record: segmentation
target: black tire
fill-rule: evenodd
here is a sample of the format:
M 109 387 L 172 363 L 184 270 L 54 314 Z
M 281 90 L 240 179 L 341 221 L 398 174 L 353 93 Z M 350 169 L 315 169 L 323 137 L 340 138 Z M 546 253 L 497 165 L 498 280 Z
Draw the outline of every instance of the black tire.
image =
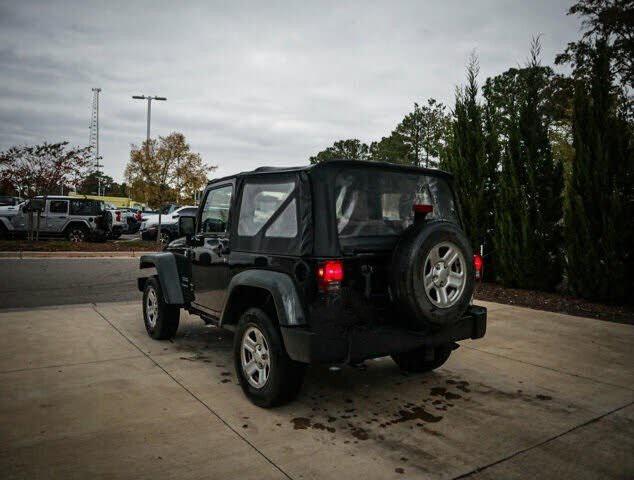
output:
M 70 242 L 77 243 L 85 242 L 88 238 L 89 233 L 88 229 L 84 226 L 80 225 L 70 225 L 66 230 L 66 237 Z
M 289 358 L 284 348 L 282 338 L 278 328 L 264 311 L 258 308 L 250 308 L 241 315 L 234 338 L 234 363 L 237 377 L 244 393 L 251 402 L 260 407 L 267 408 L 281 405 L 294 399 L 299 392 L 303 381 L 306 366 Z M 242 357 L 243 340 L 248 332 L 252 332 L 256 328 L 262 335 L 265 341 L 260 344 L 265 346 L 268 352 L 269 362 L 268 377 L 262 387 L 256 387 L 248 380 L 246 371 L 243 366 Z
M 156 340 L 164 340 L 172 338 L 175 334 L 179 325 L 180 307 L 166 304 L 161 290 L 160 283 L 156 277 L 150 277 L 146 282 L 143 297 L 143 316 L 144 322 L 148 335 Z M 151 305 L 147 302 L 150 300 Z
M 433 359 L 430 360 L 426 359 L 427 350 L 423 347 L 417 349 L 409 352 L 393 354 L 391 356 L 400 369 L 407 372 L 418 373 L 428 372 L 436 369 L 443 365 L 448 359 L 453 349 L 449 346 L 441 346 L 434 349 Z
M 466 237 L 457 224 L 443 221 L 434 221 L 411 226 L 403 235 L 394 250 L 391 269 L 391 289 L 395 303 L 401 310 L 403 321 L 410 328 L 417 330 L 439 330 L 453 325 L 462 315 L 468 307 L 473 294 L 475 276 L 472 258 L 472 250 Z M 445 245 L 450 245 L 453 251 L 459 253 L 459 259 L 450 265 L 441 254 L 440 261 L 435 264 L 443 276 L 436 277 L 434 271 L 425 271 L 434 262 L 430 262 L 432 249 L 439 253 L 444 247 L 449 256 L 449 248 Z M 425 278 L 428 274 L 441 284 L 432 287 L 431 292 L 427 292 L 424 285 Z M 453 273 L 462 275 L 461 286 L 454 289 L 451 283 L 447 283 Z M 445 306 L 441 306 L 443 299 L 438 297 L 440 290 L 444 291 Z M 459 272 L 451 272 L 459 267 Z M 442 267 L 437 265 L 442 262 Z

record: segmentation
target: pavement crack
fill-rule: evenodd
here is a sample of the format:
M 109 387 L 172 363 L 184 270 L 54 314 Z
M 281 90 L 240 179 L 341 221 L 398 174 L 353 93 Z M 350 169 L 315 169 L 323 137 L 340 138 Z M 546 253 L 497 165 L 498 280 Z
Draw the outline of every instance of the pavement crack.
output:
M 130 339 L 115 325 L 104 315 L 97 309 L 97 305 L 92 302 L 91 308 L 118 333 L 135 348 L 153 363 L 157 367 L 161 370 L 173 381 L 198 402 L 236 435 L 240 438 L 264 459 L 289 480 L 295 480 L 263 452 L 259 449 L 240 432 L 232 426 L 213 409 L 208 405 L 185 385 L 177 379 L 162 366 L 151 357 L 148 353 L 144 351 L 135 343 Z
M 478 467 L 464 474 L 452 478 L 451 480 L 461 480 L 482 472 L 492 467 L 507 461 L 513 458 L 545 445 L 575 431 L 597 422 L 604 418 L 622 410 L 634 404 L 634 401 L 633 401 L 600 415 L 580 424 L 570 428 L 567 430 L 529 447 L 519 450 L 511 454 L 496 461 L 480 467 Z
M 504 355 L 464 345 L 461 345 L 462 348 L 473 350 L 486 354 L 528 365 L 549 370 L 558 373 L 594 382 L 600 384 L 626 390 L 634 390 L 634 388 L 629 387 L 599 380 L 589 377 L 571 372 L 561 370 L 551 367 L 530 362 L 514 358 Z
M 40 370 L 56 368 L 65 368 L 85 365 L 89 365 L 109 362 L 113 362 L 123 360 L 135 359 L 142 358 L 138 355 L 134 355 L 132 356 L 128 356 L 112 358 L 83 362 L 63 364 L 42 366 L 38 367 L 23 368 L 17 369 L 0 371 L 0 375 L 28 371 Z

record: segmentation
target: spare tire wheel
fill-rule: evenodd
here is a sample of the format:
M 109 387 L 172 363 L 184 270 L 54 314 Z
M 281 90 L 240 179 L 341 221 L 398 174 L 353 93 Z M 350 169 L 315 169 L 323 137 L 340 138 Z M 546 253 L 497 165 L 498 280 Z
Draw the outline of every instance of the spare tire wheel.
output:
M 462 315 L 469 305 L 474 289 L 474 269 L 472 261 L 472 250 L 466 237 L 457 224 L 443 221 L 433 221 L 413 225 L 403 234 L 394 251 L 392 260 L 391 289 L 394 302 L 400 308 L 408 327 L 416 329 L 430 329 L 437 330 L 453 325 Z

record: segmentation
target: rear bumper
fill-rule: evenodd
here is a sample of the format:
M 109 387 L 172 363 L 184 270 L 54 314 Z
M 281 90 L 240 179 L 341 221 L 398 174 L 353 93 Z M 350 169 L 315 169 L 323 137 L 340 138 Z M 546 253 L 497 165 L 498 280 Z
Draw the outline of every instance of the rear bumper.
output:
M 430 348 L 462 340 L 482 338 L 486 334 L 487 314 L 486 308 L 473 305 L 467 311 L 461 320 L 451 327 L 438 332 L 430 333 L 415 332 L 396 327 L 371 327 L 350 329 L 346 335 L 329 336 L 325 334 L 317 334 L 304 327 L 281 327 L 285 347 L 290 357 L 294 360 L 306 363 L 357 363 L 370 358 L 376 358 L 402 352 L 410 351 L 423 346 Z

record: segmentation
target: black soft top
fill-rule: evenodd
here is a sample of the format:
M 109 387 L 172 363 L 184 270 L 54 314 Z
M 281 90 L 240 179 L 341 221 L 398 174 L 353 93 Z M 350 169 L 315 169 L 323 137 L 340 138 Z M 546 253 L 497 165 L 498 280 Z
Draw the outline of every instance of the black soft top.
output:
M 442 170 L 383 162 L 348 160 L 328 160 L 317 164 L 291 167 L 273 167 L 263 166 L 250 171 L 247 171 L 215 179 L 210 180 L 208 184 L 216 183 L 246 176 L 263 175 L 274 173 L 282 173 L 305 172 L 319 174 L 320 171 L 340 170 L 342 168 L 367 168 L 415 173 L 426 175 L 437 176 L 448 178 L 453 178 L 452 174 Z
M 289 199 L 298 198 L 298 236 L 293 239 L 277 239 L 264 237 L 263 233 L 250 238 L 240 237 L 237 241 L 237 250 L 278 253 L 282 252 L 294 256 L 309 256 L 333 258 L 343 255 L 337 230 L 334 198 L 336 179 L 341 171 L 355 169 L 365 170 L 372 169 L 430 176 L 441 177 L 451 181 L 453 175 L 441 170 L 379 162 L 346 160 L 334 160 L 312 165 L 293 167 L 261 167 L 251 171 L 243 172 L 210 181 L 208 185 L 215 185 L 235 180 L 237 192 L 241 190 L 241 186 L 246 179 L 266 182 L 266 176 L 273 174 L 277 176 L 297 178 L 297 188 Z M 231 222 L 232 237 L 236 238 L 237 222 Z M 232 202 L 234 210 L 238 208 L 239 198 L 234 195 Z

